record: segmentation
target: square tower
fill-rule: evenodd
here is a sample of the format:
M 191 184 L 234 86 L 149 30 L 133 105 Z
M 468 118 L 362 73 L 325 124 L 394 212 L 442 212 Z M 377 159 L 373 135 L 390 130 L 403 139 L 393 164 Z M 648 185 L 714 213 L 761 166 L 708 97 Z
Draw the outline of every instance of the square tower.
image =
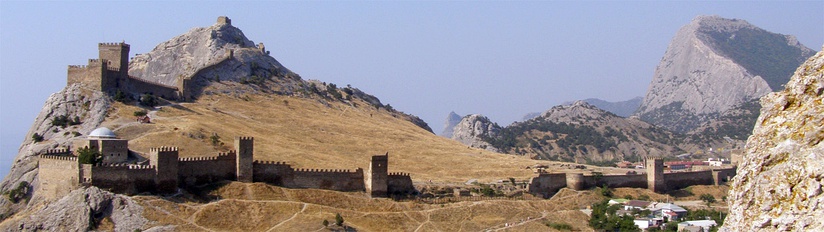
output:
M 655 192 L 662 192 L 666 191 L 667 186 L 664 180 L 663 169 L 663 160 L 660 158 L 647 157 L 646 162 L 646 169 L 647 175 L 648 189 L 649 189 Z
M 159 148 L 151 148 L 149 155 L 150 165 L 154 166 L 156 171 L 155 182 L 156 188 L 158 192 L 169 193 L 173 193 L 177 191 L 178 183 L 178 160 L 179 156 L 177 147 L 161 147 Z
M 253 155 L 253 151 L 254 137 L 237 137 L 235 140 L 235 148 L 237 152 L 236 159 L 236 175 L 237 181 L 244 182 L 253 182 L 253 162 L 254 158 Z
M 372 156 L 369 168 L 367 171 L 365 178 L 366 178 L 365 183 L 366 192 L 373 197 L 384 197 L 387 195 L 388 169 L 388 152 L 384 155 L 378 155 Z
M 108 66 L 109 68 L 119 69 L 122 73 L 124 70 L 127 74 L 128 69 L 130 45 L 123 42 L 119 43 L 99 43 L 99 60 L 107 60 L 111 62 Z

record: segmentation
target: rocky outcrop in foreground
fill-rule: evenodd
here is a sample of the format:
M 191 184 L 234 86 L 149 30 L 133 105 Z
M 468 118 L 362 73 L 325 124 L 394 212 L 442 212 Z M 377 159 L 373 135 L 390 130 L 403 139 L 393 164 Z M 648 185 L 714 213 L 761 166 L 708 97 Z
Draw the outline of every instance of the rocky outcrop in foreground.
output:
M 761 99 L 762 110 L 752 134 L 747 143 L 747 152 L 730 189 L 730 214 L 726 219 L 723 229 L 727 231 L 746 231 L 765 230 L 824 231 L 824 194 L 822 190 L 822 182 L 824 178 L 824 113 L 824 52 L 819 52 L 798 69 L 783 91 L 769 94 Z
M 84 231 L 96 228 L 101 225 L 101 221 L 112 222 L 115 231 L 135 231 L 140 229 L 149 221 L 142 216 L 144 208 L 128 197 L 101 190 L 95 187 L 74 190 L 60 200 L 44 206 L 30 215 L 30 216 L 2 223 L 5 228 L 0 228 L 4 231 Z

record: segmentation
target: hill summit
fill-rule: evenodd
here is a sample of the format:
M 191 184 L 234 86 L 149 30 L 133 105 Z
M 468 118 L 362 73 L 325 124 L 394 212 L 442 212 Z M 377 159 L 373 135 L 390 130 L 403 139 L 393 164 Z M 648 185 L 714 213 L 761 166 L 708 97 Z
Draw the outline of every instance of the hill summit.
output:
M 814 51 L 802 45 L 792 36 L 773 33 L 759 28 L 739 19 L 727 19 L 716 16 L 698 16 L 676 33 L 655 72 L 646 94 L 636 115 L 640 116 L 642 120 L 681 133 L 686 133 L 719 114 L 745 102 L 758 98 L 770 92 L 782 89 L 782 84 L 787 82 L 792 73 L 804 60 L 812 55 Z

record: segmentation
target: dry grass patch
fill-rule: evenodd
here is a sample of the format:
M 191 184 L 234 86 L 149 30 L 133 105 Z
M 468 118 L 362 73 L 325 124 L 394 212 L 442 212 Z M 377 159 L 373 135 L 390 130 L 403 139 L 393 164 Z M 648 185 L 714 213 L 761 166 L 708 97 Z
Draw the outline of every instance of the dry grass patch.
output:
M 303 204 L 295 202 L 274 202 L 231 200 L 223 200 L 205 205 L 193 216 L 193 221 L 200 226 L 216 230 L 232 231 L 260 231 L 267 230 L 273 226 L 291 217 L 301 211 Z

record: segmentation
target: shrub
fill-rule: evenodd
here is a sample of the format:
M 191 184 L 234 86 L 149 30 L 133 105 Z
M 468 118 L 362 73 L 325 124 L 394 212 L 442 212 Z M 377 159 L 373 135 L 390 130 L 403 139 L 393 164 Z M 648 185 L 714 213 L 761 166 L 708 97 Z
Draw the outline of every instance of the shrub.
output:
M 325 227 L 327 227 L 329 225 L 329 221 L 325 219 L 322 221 L 322 225 Z
M 213 146 L 217 146 L 221 144 L 220 137 L 217 133 L 213 133 L 213 134 L 210 138 L 211 142 Z
M 150 93 L 146 93 L 146 94 L 141 95 L 140 100 L 140 104 L 144 106 L 151 107 L 158 105 L 159 101 L 158 103 L 157 97 Z
M 32 138 L 35 143 L 40 142 L 44 140 L 44 137 L 41 135 L 37 133 L 34 133 L 32 136 Z
M 26 196 L 28 192 L 30 187 L 31 187 L 27 181 L 23 181 L 19 183 L 17 187 L 6 192 L 6 195 L 9 201 L 16 203 L 25 198 L 28 203 L 28 199 L 29 200 Z
M 603 196 L 607 197 L 611 197 L 613 196 L 613 192 L 612 189 L 605 185 L 604 185 L 600 188 L 598 188 L 598 193 Z
M 144 110 L 140 110 L 138 111 L 134 111 L 133 115 L 137 117 L 139 117 L 146 116 L 148 112 Z
M 124 103 L 128 100 L 126 96 L 121 90 L 117 90 L 113 98 L 115 101 Z
M 336 213 L 335 218 L 335 222 L 336 220 L 335 224 L 338 226 L 342 226 L 344 222 L 344 220 L 342 216 L 338 213 Z
M 700 197 L 701 200 L 705 202 L 708 206 L 712 203 L 715 203 L 716 201 L 715 197 L 710 194 L 702 194 Z
M 546 225 L 547 226 L 554 229 L 562 231 L 570 231 L 572 230 L 572 226 L 568 224 L 564 223 L 547 222 Z
M 92 149 L 88 147 L 85 147 L 78 149 L 78 161 L 83 164 L 97 164 L 101 162 L 102 162 L 102 156 L 99 152 L 99 151 Z

